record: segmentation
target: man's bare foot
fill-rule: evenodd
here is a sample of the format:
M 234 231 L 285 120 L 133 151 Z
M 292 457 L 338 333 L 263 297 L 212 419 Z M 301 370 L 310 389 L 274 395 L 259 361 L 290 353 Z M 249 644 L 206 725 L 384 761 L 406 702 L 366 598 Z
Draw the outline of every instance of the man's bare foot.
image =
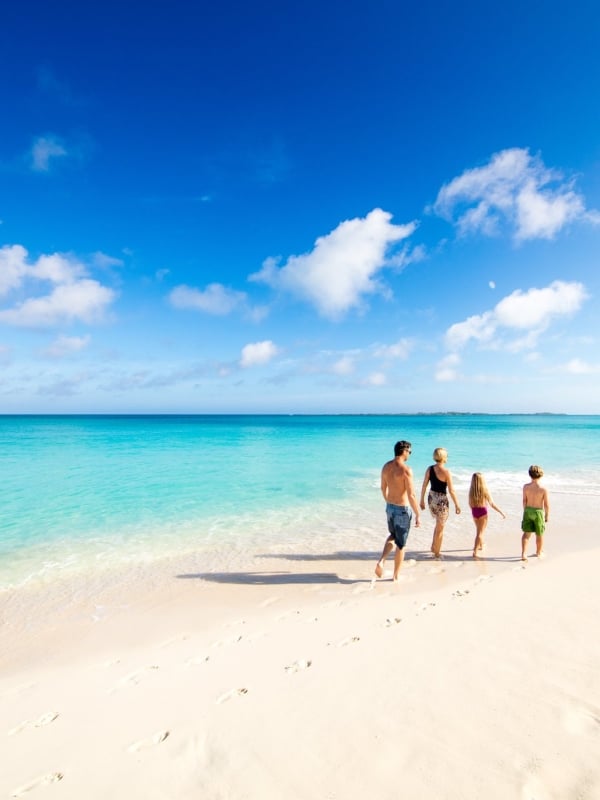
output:
M 541 552 L 536 553 L 536 557 L 539 558 L 544 558 L 545 556 L 544 552 L 543 551 L 539 551 Z
M 383 566 L 382 561 L 378 562 L 375 568 L 375 575 L 379 578 L 381 578 L 383 574 Z
M 472 556 L 474 559 L 478 559 L 479 557 L 477 551 L 478 550 L 474 550 Z M 479 549 L 481 549 L 480 547 Z
M 524 561 L 528 561 L 528 560 L 527 556 L 523 555 L 522 554 L 521 560 Z

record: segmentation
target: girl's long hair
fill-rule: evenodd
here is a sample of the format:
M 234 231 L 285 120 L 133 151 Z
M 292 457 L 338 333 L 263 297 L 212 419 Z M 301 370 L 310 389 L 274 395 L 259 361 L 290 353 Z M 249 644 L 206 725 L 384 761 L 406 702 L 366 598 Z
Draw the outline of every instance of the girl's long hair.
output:
M 472 478 L 469 493 L 469 503 L 471 507 L 483 507 L 489 499 L 489 492 L 484 478 L 482 474 L 477 472 L 472 475 Z

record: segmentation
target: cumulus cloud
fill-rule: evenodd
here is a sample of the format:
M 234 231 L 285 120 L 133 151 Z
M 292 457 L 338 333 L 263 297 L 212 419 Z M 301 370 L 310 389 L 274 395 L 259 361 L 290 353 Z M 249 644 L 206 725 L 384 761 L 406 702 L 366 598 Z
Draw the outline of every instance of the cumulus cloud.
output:
M 201 290 L 184 285 L 176 286 L 169 294 L 169 300 L 174 307 L 184 309 L 193 309 L 216 315 L 227 315 L 246 302 L 246 294 L 228 288 L 218 283 L 211 283 L 203 290 Z
M 600 364 L 591 364 L 584 361 L 579 358 L 575 358 L 564 365 L 563 370 L 571 374 L 585 375 L 588 374 L 600 374 Z
M 576 220 L 586 220 L 597 224 L 600 216 L 596 211 L 586 211 L 584 198 L 574 190 L 573 181 L 566 180 L 559 171 L 547 168 L 539 157 L 532 156 L 527 149 L 513 148 L 496 153 L 485 166 L 469 169 L 443 186 L 433 206 L 433 211 L 442 217 L 455 222 L 460 235 L 478 232 L 488 235 L 496 235 L 506 223 L 511 228 L 516 241 L 539 238 L 552 239 L 564 226 Z
M 529 347 L 535 346 L 537 336 L 548 327 L 555 318 L 577 312 L 588 296 L 584 286 L 577 282 L 555 281 L 546 288 L 532 288 L 525 292 L 517 290 L 500 301 L 493 309 L 454 324 L 447 331 L 445 337 L 447 346 L 452 350 L 459 350 L 472 340 L 489 345 L 493 343 L 500 331 L 506 330 L 522 332 L 524 336 L 520 338 L 517 349 L 522 349 L 521 345 Z
M 264 365 L 270 362 L 273 358 L 279 354 L 280 350 L 272 341 L 268 340 L 262 342 L 250 343 L 242 347 L 240 362 L 240 367 L 245 368 Z
M 376 276 L 385 267 L 393 264 L 386 254 L 392 245 L 410 236 L 416 227 L 415 223 L 396 225 L 391 224 L 391 214 L 380 209 L 375 209 L 363 218 L 355 218 L 343 222 L 329 234 L 318 238 L 312 251 L 301 255 L 289 257 L 286 263 L 280 268 L 276 259 L 268 259 L 264 262 L 262 270 L 250 276 L 250 280 L 258 281 L 300 297 L 315 305 L 323 316 L 336 319 L 352 308 L 359 306 L 365 296 L 383 290 Z
M 410 354 L 414 346 L 414 342 L 408 338 L 403 338 L 391 345 L 381 346 L 376 348 L 374 354 L 377 357 L 384 359 L 395 359 L 406 360 Z
M 353 358 L 349 356 L 343 356 L 335 362 L 332 366 L 332 371 L 334 374 L 342 376 L 352 374 L 355 369 L 355 362 Z
M 373 372 L 366 377 L 364 381 L 364 385 L 370 386 L 377 387 L 386 385 L 387 381 L 386 375 L 382 372 Z
M 458 367 L 461 361 L 460 357 L 455 353 L 449 354 L 438 362 L 434 376 L 436 381 L 443 382 L 451 382 L 456 380 L 459 376 Z
M 53 287 L 49 294 L 39 296 L 28 296 L 11 307 L 0 310 L 0 322 L 23 327 L 43 327 L 78 321 L 93 322 L 100 320 L 109 305 L 114 301 L 117 293 L 88 276 L 86 266 L 71 256 L 61 254 L 43 255 L 33 262 L 29 259 L 27 250 L 20 245 L 4 246 L 0 251 L 0 297 L 18 289 L 31 295 L 30 287 L 41 282 L 51 283 Z
M 43 172 L 49 172 L 52 159 L 61 158 L 67 156 L 67 151 L 59 139 L 53 136 L 47 136 L 45 137 L 39 137 L 34 143 L 31 150 L 31 167 L 34 171 Z
M 61 335 L 54 340 L 49 347 L 43 351 L 43 355 L 52 358 L 61 358 L 80 351 L 87 347 L 90 341 L 90 336 L 88 335 L 81 337 L 72 337 Z

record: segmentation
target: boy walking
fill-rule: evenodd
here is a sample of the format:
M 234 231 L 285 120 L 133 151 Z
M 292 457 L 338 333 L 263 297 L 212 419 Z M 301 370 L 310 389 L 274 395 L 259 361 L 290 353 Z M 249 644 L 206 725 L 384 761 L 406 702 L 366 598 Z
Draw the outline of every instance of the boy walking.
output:
M 549 517 L 549 502 L 547 490 L 538 483 L 544 474 L 542 467 L 533 464 L 528 470 L 531 481 L 523 486 L 523 492 L 522 545 L 521 561 L 527 561 L 526 550 L 527 543 L 532 533 L 536 535 L 536 556 L 540 558 L 543 554 L 543 536 Z

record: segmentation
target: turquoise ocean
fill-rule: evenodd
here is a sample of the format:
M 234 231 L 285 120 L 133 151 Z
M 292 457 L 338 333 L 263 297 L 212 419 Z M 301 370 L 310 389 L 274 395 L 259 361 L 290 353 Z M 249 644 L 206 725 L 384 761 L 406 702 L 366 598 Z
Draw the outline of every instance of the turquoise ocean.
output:
M 600 416 L 425 414 L 390 416 L 365 415 L 349 416 L 0 416 L 2 511 L 0 519 L 0 588 L 5 591 L 34 582 L 48 582 L 66 576 L 107 573 L 116 568 L 149 569 L 171 558 L 190 558 L 196 568 L 211 570 L 240 568 L 251 557 L 303 554 L 307 557 L 348 550 L 379 551 L 386 530 L 379 486 L 380 467 L 393 456 L 393 443 L 402 438 L 412 442 L 411 460 L 417 493 L 434 447 L 445 446 L 461 502 L 465 504 L 472 471 L 483 471 L 495 498 L 511 498 L 517 511 L 529 464 L 542 464 L 547 487 L 562 496 L 600 496 L 599 446 Z

